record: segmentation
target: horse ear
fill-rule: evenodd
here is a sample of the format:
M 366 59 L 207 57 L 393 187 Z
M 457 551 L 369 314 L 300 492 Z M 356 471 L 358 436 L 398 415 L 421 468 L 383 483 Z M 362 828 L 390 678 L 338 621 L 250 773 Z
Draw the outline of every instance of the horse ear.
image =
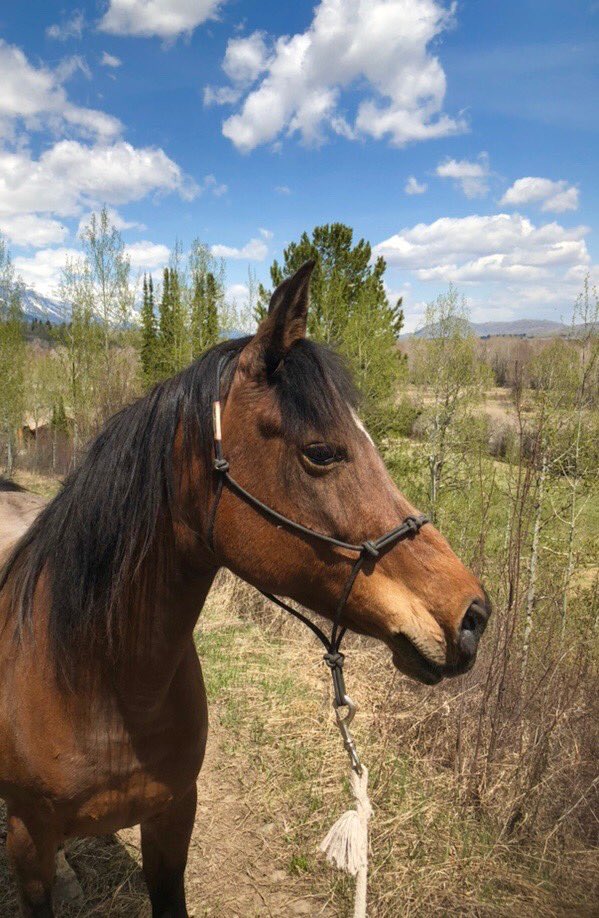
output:
M 243 355 L 243 365 L 257 369 L 266 369 L 267 374 L 272 374 L 277 368 L 295 342 L 305 337 L 306 333 L 310 280 L 315 264 L 314 259 L 306 262 L 293 275 L 282 282 L 275 290 L 272 295 L 267 316 L 260 324 L 253 340 L 247 347 Z

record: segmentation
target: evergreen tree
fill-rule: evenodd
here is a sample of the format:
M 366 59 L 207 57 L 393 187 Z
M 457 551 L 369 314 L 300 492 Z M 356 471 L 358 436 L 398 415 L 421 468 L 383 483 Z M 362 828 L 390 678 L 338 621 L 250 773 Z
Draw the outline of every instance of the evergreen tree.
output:
M 385 433 L 393 417 L 392 401 L 399 376 L 404 371 L 405 363 L 397 349 L 396 338 L 404 322 L 400 300 L 393 308 L 387 298 L 383 281 L 386 265 L 384 259 L 379 258 L 371 265 L 372 250 L 369 243 L 362 238 L 354 245 L 352 228 L 340 223 L 315 227 L 310 236 L 304 232 L 297 243 L 292 243 L 284 250 L 282 266 L 275 259 L 270 272 L 273 285 L 277 285 L 293 273 L 309 258 L 316 262 L 311 281 L 311 302 L 308 331 L 315 338 L 338 346 L 353 367 L 363 398 L 362 412 L 374 435 L 380 437 Z M 255 315 L 258 321 L 266 314 L 271 293 L 260 286 Z
M 169 289 L 172 321 L 172 373 L 177 372 L 185 367 L 189 363 L 190 353 L 185 304 L 181 288 L 180 275 L 178 267 L 170 267 Z
M 204 333 L 203 322 L 205 302 L 205 288 L 204 275 L 198 272 L 194 277 L 190 315 L 192 350 L 192 358 L 195 359 L 202 353 L 205 347 L 204 342 Z
M 146 387 L 150 386 L 157 380 L 157 337 L 156 318 L 154 313 L 153 294 L 153 284 L 151 276 L 148 281 L 144 273 L 143 286 L 143 298 L 141 312 L 141 358 L 143 382 Z
M 269 291 L 261 282 L 258 286 L 258 292 L 256 302 L 253 311 L 253 318 L 258 325 L 265 318 L 268 313 L 268 307 L 270 298 L 272 291 Z
M 192 291 L 190 313 L 190 336 L 192 343 L 192 358 L 197 358 L 203 351 L 212 346 L 218 341 L 219 333 L 219 308 L 223 295 L 223 284 L 212 269 L 218 267 L 206 247 L 196 241 L 190 262 L 192 281 Z
M 206 276 L 206 288 L 205 303 L 203 319 L 203 328 L 204 348 L 209 347 L 217 342 L 219 330 L 218 325 L 218 303 L 220 295 L 219 287 L 216 278 L 212 272 L 208 272 Z
M 394 334 L 396 338 L 399 338 L 403 330 L 405 322 L 405 317 L 403 307 L 403 296 L 400 296 L 397 300 L 394 306 L 390 306 L 391 312 L 391 321 Z
M 315 227 L 310 237 L 305 231 L 297 243 L 293 242 L 284 250 L 282 266 L 275 260 L 271 268 L 271 278 L 274 286 L 292 274 L 307 260 L 314 259 L 316 264 L 311 281 L 311 306 L 309 322 L 309 332 L 312 336 L 330 343 L 340 342 L 348 317 L 359 302 L 364 287 L 369 284 L 369 292 L 385 315 L 385 320 L 389 321 L 389 306 L 382 281 L 386 266 L 384 260 L 379 257 L 374 264 L 370 265 L 372 252 L 370 244 L 362 238 L 353 245 L 353 229 L 339 222 Z M 266 305 L 265 300 L 268 295 L 260 297 L 262 307 Z
M 174 361 L 174 338 L 173 315 L 171 291 L 171 273 L 169 268 L 165 268 L 163 274 L 163 286 L 159 312 L 158 358 L 157 365 L 159 376 L 164 379 L 175 372 Z

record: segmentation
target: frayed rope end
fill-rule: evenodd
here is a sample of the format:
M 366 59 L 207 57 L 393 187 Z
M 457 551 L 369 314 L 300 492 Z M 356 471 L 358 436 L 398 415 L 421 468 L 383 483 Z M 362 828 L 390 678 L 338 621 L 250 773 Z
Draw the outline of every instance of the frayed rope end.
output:
M 368 846 L 368 821 L 372 813 L 367 791 L 368 775 L 367 768 L 363 766 L 361 775 L 351 772 L 351 786 L 356 802 L 356 809 L 347 811 L 336 821 L 319 847 L 320 851 L 326 855 L 328 861 L 355 878 L 359 871 L 367 866 Z

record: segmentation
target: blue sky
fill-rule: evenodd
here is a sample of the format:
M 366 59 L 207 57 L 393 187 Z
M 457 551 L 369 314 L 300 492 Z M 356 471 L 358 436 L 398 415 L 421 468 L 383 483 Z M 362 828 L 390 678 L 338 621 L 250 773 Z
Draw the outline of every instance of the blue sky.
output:
M 320 3 L 225 0 L 110 0 L 88 4 L 32 0 L 1 6 L 0 21 L 0 229 L 9 240 L 16 266 L 28 284 L 50 295 L 55 290 L 61 264 L 76 248 L 79 222 L 105 201 L 113 210 L 128 245 L 134 271 L 158 270 L 176 238 L 186 247 L 197 236 L 226 258 L 229 295 L 242 302 L 249 265 L 266 282 L 270 263 L 302 231 L 322 222 L 346 221 L 388 259 L 387 282 L 391 295 L 404 294 L 409 329 L 421 322 L 424 305 L 453 281 L 468 299 L 475 320 L 566 316 L 586 273 L 599 276 L 597 153 L 599 126 L 599 1 L 585 0 L 463 0 L 455 6 L 433 0 L 324 0 Z

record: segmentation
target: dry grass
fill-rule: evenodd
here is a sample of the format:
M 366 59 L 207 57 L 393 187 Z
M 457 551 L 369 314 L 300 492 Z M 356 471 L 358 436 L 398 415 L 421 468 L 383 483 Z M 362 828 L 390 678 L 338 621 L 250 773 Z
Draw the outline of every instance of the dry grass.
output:
M 45 498 L 52 498 L 58 491 L 60 484 L 60 479 L 50 475 L 24 469 L 15 469 L 13 477 L 14 481 L 26 489 Z
M 372 797 L 376 815 L 372 825 L 371 914 L 383 918 L 400 915 L 545 916 L 593 914 L 593 881 L 598 863 L 593 850 L 580 847 L 559 859 L 541 849 L 507 837 L 496 814 L 465 802 L 454 772 L 418 745 L 426 727 L 443 721 L 457 696 L 415 686 L 396 674 L 384 649 L 363 639 L 352 638 L 347 668 L 349 690 L 360 706 L 356 732 L 362 754 L 370 768 Z M 247 792 L 254 811 L 276 824 L 273 855 L 291 871 L 308 873 L 317 887 L 326 890 L 336 915 L 349 915 L 351 884 L 323 864 L 315 849 L 333 820 L 348 804 L 347 761 L 331 716 L 328 676 L 315 643 L 296 622 L 282 621 L 279 613 L 264 607 L 250 588 L 224 581 L 229 596 L 214 593 L 199 638 L 211 693 L 221 699 L 228 755 L 246 758 Z M 235 623 L 239 614 L 248 624 L 241 628 Z M 227 636 L 223 641 L 223 614 Z

